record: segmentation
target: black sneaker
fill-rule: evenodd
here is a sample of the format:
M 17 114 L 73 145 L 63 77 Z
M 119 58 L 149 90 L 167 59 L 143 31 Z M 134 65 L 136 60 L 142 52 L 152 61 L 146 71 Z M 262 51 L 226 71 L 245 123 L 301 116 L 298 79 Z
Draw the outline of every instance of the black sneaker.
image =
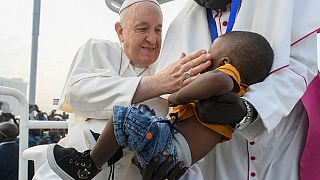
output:
M 64 180 L 89 180 L 96 176 L 101 170 L 101 169 L 97 167 L 90 157 L 90 150 L 85 151 L 82 153 L 73 148 L 64 148 L 58 145 L 52 144 L 53 145 L 49 145 L 47 154 L 48 162 L 52 170 L 59 176 Z

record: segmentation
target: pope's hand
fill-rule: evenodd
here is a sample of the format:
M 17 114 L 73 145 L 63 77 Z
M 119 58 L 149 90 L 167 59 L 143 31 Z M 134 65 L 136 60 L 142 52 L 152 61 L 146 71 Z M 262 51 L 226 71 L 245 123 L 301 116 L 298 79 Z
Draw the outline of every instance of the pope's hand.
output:
M 154 75 L 154 77 L 155 81 L 159 83 L 163 91 L 166 91 L 163 93 L 172 93 L 177 91 L 184 86 L 188 84 L 194 79 L 196 78 L 196 76 L 205 70 L 211 65 L 210 56 L 208 53 L 207 55 L 205 50 L 199 50 L 187 55 L 183 54 L 182 52 L 181 58 L 176 62 L 171 64 L 164 69 L 158 73 Z

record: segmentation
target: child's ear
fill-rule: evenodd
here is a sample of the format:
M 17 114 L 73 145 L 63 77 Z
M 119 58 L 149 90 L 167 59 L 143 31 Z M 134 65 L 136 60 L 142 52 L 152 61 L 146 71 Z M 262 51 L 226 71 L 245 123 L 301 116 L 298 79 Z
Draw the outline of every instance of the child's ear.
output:
M 230 58 L 226 57 L 222 57 L 224 58 L 220 58 L 219 61 L 219 66 L 222 66 L 226 64 L 231 64 L 231 62 L 232 62 Z

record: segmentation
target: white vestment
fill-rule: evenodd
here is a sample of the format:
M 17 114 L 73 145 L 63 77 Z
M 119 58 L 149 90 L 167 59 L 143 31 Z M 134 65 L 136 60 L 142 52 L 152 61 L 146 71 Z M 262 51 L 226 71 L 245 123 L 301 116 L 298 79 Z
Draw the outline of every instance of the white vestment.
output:
M 263 35 L 268 39 L 275 51 L 275 58 L 273 70 L 280 69 L 267 78 L 264 82 L 251 86 L 245 96 L 256 108 L 261 118 L 255 123 L 241 132 L 235 133 L 231 141 L 219 145 L 200 163 L 204 179 L 249 179 L 253 174 L 255 179 L 298 179 L 298 170 L 299 157 L 302 151 L 306 128 L 305 122 L 306 116 L 304 108 L 299 100 L 306 88 L 306 84 L 310 82 L 317 73 L 316 40 L 316 35 L 312 34 L 298 43 L 291 47 L 290 45 L 310 32 L 319 27 L 319 1 L 311 0 L 257 0 L 253 1 L 243 0 L 235 25 L 234 30 L 245 30 L 257 32 Z M 74 120 L 70 120 L 69 133 L 65 146 L 72 146 L 81 151 L 88 148 L 85 143 L 82 130 L 85 126 L 98 132 L 104 128 L 106 121 L 112 114 L 112 107 L 115 103 L 125 105 L 131 105 L 131 101 L 140 79 L 137 75 L 143 70 L 132 66 L 124 55 L 119 77 L 120 57 L 119 45 L 111 42 L 91 40 L 81 47 L 75 58 L 64 92 L 67 96 L 66 101 L 70 104 L 77 115 Z M 206 49 L 211 45 L 205 9 L 190 0 L 174 20 L 167 33 L 160 59 L 157 61 L 159 70 L 178 59 L 182 51 L 188 53 L 201 48 Z M 116 178 L 125 179 L 141 179 L 138 170 L 132 165 L 127 169 L 130 156 L 126 155 L 121 161 L 117 163 L 115 172 Z M 34 179 L 60 179 L 48 167 L 46 161 L 36 174 Z M 159 116 L 167 113 L 166 102 L 159 98 L 146 102 L 157 110 Z M 192 180 L 203 179 L 197 168 L 193 168 L 184 178 Z M 106 179 L 108 173 L 106 169 L 94 179 Z M 148 69 L 143 75 L 153 74 Z M 85 121 L 89 117 L 94 119 Z M 121 78 L 120 76 L 127 77 L 133 78 Z
M 316 30 L 320 27 L 320 1 L 310 0 L 242 0 L 241 7 L 238 13 L 233 30 L 253 31 L 263 35 L 270 42 L 275 54 L 272 72 L 263 82 L 250 86 L 244 98 L 254 105 L 260 117 L 257 121 L 241 131 L 233 134 L 232 140 L 219 145 L 199 163 L 201 167 L 204 179 L 230 180 L 239 179 L 259 179 L 263 180 L 286 179 L 294 180 L 299 178 L 299 160 L 303 150 L 307 127 L 307 117 L 305 109 L 300 100 L 308 85 L 318 73 Z M 189 0 L 170 26 L 167 33 L 157 67 L 159 71 L 180 56 L 181 52 L 190 53 L 201 48 L 206 49 L 210 47 L 211 42 L 205 8 L 196 4 L 193 0 Z M 222 19 L 228 19 L 222 14 Z M 218 27 L 218 34 L 221 34 Z
M 88 128 L 96 132 L 101 133 L 106 124 L 107 120 L 111 118 L 113 114 L 112 109 L 115 104 L 127 106 L 130 106 L 132 98 L 140 81 L 141 77 L 136 77 L 142 72 L 141 76 L 150 75 L 149 69 L 142 68 L 138 68 L 131 64 L 126 55 L 122 53 L 122 63 L 120 66 L 121 58 L 120 44 L 108 41 L 91 39 L 80 48 L 73 61 L 63 93 L 64 103 L 62 107 L 67 110 L 72 110 L 75 114 L 75 118 L 69 120 L 68 135 L 66 139 L 59 143 L 66 147 L 73 147 L 80 151 L 92 148 L 86 144 L 83 132 L 83 128 Z M 132 152 L 125 150 L 123 158 L 115 164 L 115 179 L 127 180 L 142 179 L 138 168 L 131 163 Z M 159 97 L 143 102 L 148 105 L 156 111 L 157 115 L 165 117 L 168 112 L 168 108 L 167 101 Z M 41 180 L 54 180 L 61 179 L 49 168 L 47 160 L 35 174 L 34 179 Z M 107 179 L 109 174 L 109 169 L 105 169 L 94 178 L 96 180 L 100 179 L 103 180 Z

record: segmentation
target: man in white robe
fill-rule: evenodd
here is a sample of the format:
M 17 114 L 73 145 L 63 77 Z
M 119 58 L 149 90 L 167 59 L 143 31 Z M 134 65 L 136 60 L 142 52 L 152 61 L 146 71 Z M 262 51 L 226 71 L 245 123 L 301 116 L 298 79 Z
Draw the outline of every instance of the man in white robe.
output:
M 159 116 L 166 116 L 168 112 L 168 101 L 158 96 L 165 94 L 174 92 L 178 90 L 184 85 L 188 83 L 193 78 L 185 79 L 182 74 L 193 67 L 194 76 L 206 69 L 210 64 L 209 57 L 203 50 L 199 50 L 189 55 L 185 56 L 169 67 L 154 75 L 153 76 L 154 68 L 152 64 L 157 58 L 160 52 L 161 40 L 162 16 L 154 16 L 154 9 L 141 9 L 142 3 L 150 3 L 154 6 L 160 6 L 155 0 L 127 0 L 124 4 L 121 9 L 125 15 L 120 16 L 120 22 L 116 23 L 115 28 L 121 43 L 104 40 L 91 39 L 82 46 L 77 53 L 70 69 L 65 87 L 63 91 L 61 109 L 65 111 L 75 113 L 75 118 L 69 120 L 68 134 L 67 138 L 58 143 L 65 147 L 73 147 L 80 151 L 91 149 L 94 144 L 85 133 L 89 130 L 100 133 L 109 119 L 112 117 L 113 113 L 112 109 L 115 104 L 129 106 L 133 104 L 142 102 L 154 109 Z M 124 149 L 124 157 L 115 164 L 115 179 L 129 180 L 142 179 L 138 168 L 130 163 L 131 158 L 133 154 Z M 34 179 L 44 180 L 42 179 L 52 180 L 61 179 L 50 168 L 46 160 L 36 173 Z M 108 178 L 110 168 L 103 167 L 103 170 L 93 179 L 98 180 L 103 180 Z
M 319 114 L 319 110 L 306 109 L 301 99 L 305 92 L 305 98 L 311 90 L 315 96 L 308 99 L 316 105 L 319 100 L 320 94 L 317 53 L 317 32 L 320 26 L 320 1 L 308 0 L 257 0 L 253 1 L 247 0 L 242 0 L 235 22 L 233 30 L 240 30 L 257 32 L 267 38 L 273 48 L 275 56 L 272 70 L 270 74 L 263 82 L 250 86 L 244 98 L 250 102 L 259 114 L 256 120 L 242 130 L 234 133 L 232 140 L 219 145 L 199 163 L 205 180 L 215 179 L 219 180 L 250 179 L 272 180 L 277 179 L 288 179 L 293 180 L 302 178 L 307 179 L 320 179 L 319 156 L 315 153 L 319 151 L 319 147 L 311 140 L 307 139 L 308 147 L 315 147 L 306 150 L 303 155 L 306 159 L 301 161 L 301 172 L 299 172 L 300 166 L 300 160 L 306 143 L 308 116 Z M 192 0 L 189 0 L 181 11 L 173 21 L 168 30 L 160 57 L 158 61 L 158 71 L 173 62 L 165 61 L 177 58 L 180 52 L 188 53 L 201 48 L 208 49 L 211 43 L 210 33 L 206 13 L 206 9 Z M 230 4 L 227 7 L 211 11 L 215 20 L 218 36 L 225 33 L 230 11 Z M 198 3 L 208 6 L 213 2 L 218 0 L 211 0 Z M 319 133 L 313 134 L 315 139 L 319 142 Z M 314 158 L 319 161 L 311 162 L 312 156 L 311 152 Z M 308 137 L 312 133 L 308 131 Z M 312 163 L 304 163 L 308 160 Z
M 256 109 L 260 117 L 253 124 L 241 131 L 236 133 L 231 141 L 220 145 L 206 157 L 201 165 L 203 174 L 206 179 L 299 179 L 299 161 L 304 145 L 306 133 L 306 112 L 300 100 L 307 87 L 317 74 L 316 39 L 316 32 L 319 27 L 319 1 L 305 0 L 283 0 L 279 1 L 273 0 L 264 1 L 260 0 L 254 1 L 243 0 L 233 30 L 247 30 L 257 32 L 265 36 L 273 46 L 276 56 L 273 68 L 274 72 L 262 83 L 250 87 L 245 97 Z M 189 0 L 170 27 L 167 34 L 158 67 L 161 69 L 169 64 L 168 60 L 178 58 L 181 52 L 189 53 L 200 48 L 209 49 L 210 41 L 208 24 L 204 8 Z M 225 20 L 227 24 L 229 8 L 218 12 L 213 11 L 217 25 L 219 35 L 225 32 Z M 200 172 L 198 178 L 202 178 Z M 316 179 L 320 177 L 312 177 Z

